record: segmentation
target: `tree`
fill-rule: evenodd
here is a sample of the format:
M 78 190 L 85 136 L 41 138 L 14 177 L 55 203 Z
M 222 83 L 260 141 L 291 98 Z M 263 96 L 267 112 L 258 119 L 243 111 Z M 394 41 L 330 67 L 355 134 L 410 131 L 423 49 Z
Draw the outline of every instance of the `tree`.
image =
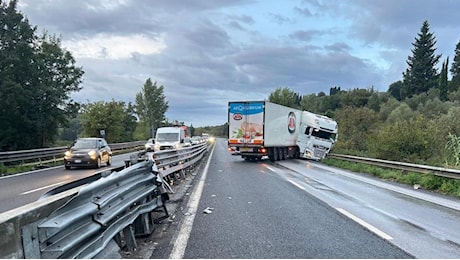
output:
M 270 93 L 268 99 L 270 102 L 289 107 L 298 109 L 301 105 L 301 102 L 302 98 L 299 94 L 294 92 L 285 86 L 284 88 L 277 88 L 274 92 Z
M 101 136 L 106 138 L 109 143 L 128 141 L 132 140 L 132 135 L 134 127 L 136 124 L 132 109 L 129 104 L 127 108 L 124 102 L 117 102 L 113 100 L 109 102 L 100 101 L 83 105 L 82 118 L 83 137 L 97 137 Z M 105 134 L 101 135 L 101 130 L 103 130 Z
M 169 107 L 168 103 L 164 94 L 164 88 L 162 85 L 158 86 L 156 82 L 152 84 L 151 78 L 148 78 L 143 86 L 142 91 L 136 94 L 136 102 L 135 106 L 136 112 L 139 117 L 140 123 L 139 127 L 143 129 L 141 132 L 140 136 L 142 136 L 146 139 L 153 135 L 153 133 L 156 129 L 162 125 L 162 122 L 166 120 L 165 114 Z
M 343 108 L 336 111 L 335 115 L 335 119 L 338 124 L 338 132 L 339 140 L 336 149 L 352 150 L 357 151 L 367 151 L 367 146 L 366 142 L 367 136 L 371 133 L 374 128 L 376 123 L 378 123 L 377 116 L 376 112 L 366 107 L 354 108 L 349 106 Z
M 17 1 L 13 0 L 7 5 L 0 0 L 0 101 L 0 119 L 2 126 L 0 129 L 0 150 L 13 150 L 33 147 L 30 137 L 34 130 L 29 123 L 28 115 L 28 111 L 24 111 L 27 98 L 26 88 L 30 85 L 30 76 L 32 69 L 30 65 L 33 58 L 34 52 L 33 43 L 36 41 L 35 30 L 22 15 L 16 11 Z
M 425 162 L 438 153 L 439 149 L 434 149 L 434 146 L 438 144 L 437 127 L 431 122 L 422 116 L 416 116 L 407 120 L 403 120 L 392 123 L 388 123 L 379 129 L 378 133 L 369 148 L 374 157 L 388 160 L 412 162 L 416 163 Z
M 33 120 L 36 131 L 37 141 L 42 146 L 53 143 L 57 135 L 57 131 L 60 126 L 68 124 L 68 118 L 74 117 L 81 105 L 74 101 L 70 97 L 70 93 L 81 90 L 80 84 L 83 73 L 82 69 L 75 66 L 76 62 L 70 53 L 60 47 L 61 43 L 60 39 L 54 36 L 48 36 L 45 34 L 39 40 L 35 57 L 35 65 L 38 69 L 33 84 L 35 86 L 33 90 L 30 94 L 29 102 L 34 110 L 29 113 L 35 116 Z
M 449 90 L 449 92 L 453 92 L 459 90 L 460 88 L 460 41 L 459 41 L 456 46 L 454 59 L 453 60 L 450 71 L 451 73 L 452 79 L 450 83 Z
M 438 89 L 439 87 L 439 97 L 441 101 L 446 101 L 448 98 L 448 63 L 449 59 L 447 57 L 447 59 L 442 65 L 442 69 L 439 78 Z
M 401 93 L 403 86 L 403 82 L 401 81 L 397 81 L 393 83 L 389 86 L 389 88 L 388 93 L 399 101 L 403 100 L 402 99 L 401 97 Z
M 436 49 L 435 46 L 436 42 L 434 34 L 429 31 L 429 25 L 428 21 L 424 21 L 421 30 L 416 39 L 415 43 L 413 43 L 412 56 L 408 56 L 407 63 L 408 67 L 403 74 L 403 86 L 401 90 L 401 98 L 404 99 L 413 95 L 426 92 L 432 88 L 437 87 L 438 72 L 435 66 L 438 63 L 441 56 L 435 54 Z
M 356 89 L 351 90 L 341 94 L 341 104 L 343 107 L 350 106 L 358 108 L 358 107 L 362 107 L 366 106 L 368 102 L 370 97 L 376 91 L 372 88 L 366 89 L 360 89 L 356 88 Z
M 0 120 L 2 124 L 0 131 L 0 150 L 13 150 L 45 147 L 53 143 L 58 133 L 58 128 L 67 124 L 71 114 L 76 114 L 79 105 L 69 98 L 70 92 L 79 91 L 83 72 L 81 68 L 75 67 L 75 62 L 71 54 L 60 47 L 60 40 L 56 37 L 49 37 L 45 34 L 40 38 L 35 35 L 36 27 L 32 27 L 24 16 L 16 10 L 17 0 L 11 0 L 7 6 L 0 0 L 0 101 Z

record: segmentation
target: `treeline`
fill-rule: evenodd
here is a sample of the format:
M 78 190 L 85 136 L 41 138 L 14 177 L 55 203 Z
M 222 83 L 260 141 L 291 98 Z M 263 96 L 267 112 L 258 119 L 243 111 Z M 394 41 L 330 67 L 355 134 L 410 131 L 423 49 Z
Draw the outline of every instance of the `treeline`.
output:
M 0 0 L 0 151 L 19 150 L 47 147 L 69 143 L 78 137 L 93 136 L 104 136 L 109 143 L 148 139 L 152 134 L 153 130 L 168 123 L 165 114 L 168 108 L 168 103 L 163 93 L 165 88 L 147 79 L 140 92 L 135 95 L 135 103 L 126 103 L 113 100 L 109 102 L 101 101 L 85 104 L 79 103 L 71 99 L 71 94 L 82 89 L 81 83 L 84 72 L 82 68 L 75 66 L 76 62 L 71 53 L 62 48 L 60 38 L 46 33 L 37 36 L 37 28 L 31 25 L 26 17 L 17 10 L 17 0 L 5 1 Z
M 80 104 L 71 99 L 71 94 L 82 89 L 81 83 L 84 72 L 76 63 L 71 53 L 61 47 L 61 41 L 58 37 L 45 34 L 38 36 L 36 30 L 17 9 L 17 0 L 12 0 L 7 3 L 0 1 L 0 151 L 17 150 L 47 147 L 66 144 L 78 137 L 104 135 L 109 143 L 148 139 L 156 128 L 170 124 L 165 116 L 169 106 L 164 93 L 164 87 L 148 79 L 136 95 L 134 103 L 126 103 L 113 100 L 109 102 L 102 101 L 85 104 Z M 407 60 L 407 70 L 402 73 L 402 80 L 392 83 L 386 92 L 379 92 L 372 88 L 344 90 L 339 87 L 332 87 L 328 93 L 301 95 L 286 88 L 277 89 L 267 97 L 270 101 L 330 116 L 339 122 L 339 140 L 334 148 L 335 152 L 353 154 L 385 159 L 437 165 L 460 165 L 460 159 L 460 49 L 460 42 L 456 45 L 455 56 L 450 66 L 448 58 L 444 59 L 440 72 L 436 67 L 442 56 L 436 53 L 434 34 L 429 30 L 429 24 L 425 20 Z M 190 125 L 191 135 L 206 133 L 216 136 L 227 136 L 227 124 L 196 128 Z
M 334 148 L 334 152 L 358 155 L 383 159 L 441 166 L 459 166 L 460 161 L 460 42 L 456 45 L 454 61 L 450 67 L 451 79 L 448 79 L 449 59 L 445 59 L 439 73 L 436 66 L 442 56 L 436 53 L 434 34 L 429 30 L 429 25 L 426 20 L 422 26 L 421 31 L 413 44 L 412 55 L 407 58 L 407 70 L 402 73 L 403 79 L 390 85 L 387 92 L 378 92 L 374 88 L 343 90 L 339 87 L 330 88 L 329 94 L 321 93 L 301 96 L 285 87 L 276 89 L 269 97 L 269 101 L 333 117 L 338 123 L 339 129 L 338 141 Z

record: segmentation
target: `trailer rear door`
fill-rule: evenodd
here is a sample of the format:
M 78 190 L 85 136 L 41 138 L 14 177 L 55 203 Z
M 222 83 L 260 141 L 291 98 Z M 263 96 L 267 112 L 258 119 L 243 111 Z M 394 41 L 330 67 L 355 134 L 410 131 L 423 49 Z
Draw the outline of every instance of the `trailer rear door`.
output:
M 229 146 L 258 146 L 263 145 L 264 139 L 264 101 L 255 101 L 253 102 L 229 102 L 228 112 L 229 136 Z

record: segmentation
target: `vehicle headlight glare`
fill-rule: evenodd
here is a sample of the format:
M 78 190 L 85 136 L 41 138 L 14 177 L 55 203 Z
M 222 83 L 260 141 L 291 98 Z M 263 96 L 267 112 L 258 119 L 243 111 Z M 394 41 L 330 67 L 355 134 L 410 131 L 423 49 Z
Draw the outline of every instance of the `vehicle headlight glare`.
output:
M 94 150 L 90 150 L 92 151 L 88 152 L 88 154 L 92 160 L 96 160 L 97 158 L 97 152 Z
M 66 151 L 64 155 L 65 160 L 66 159 L 69 159 L 71 157 L 72 153 L 70 151 Z

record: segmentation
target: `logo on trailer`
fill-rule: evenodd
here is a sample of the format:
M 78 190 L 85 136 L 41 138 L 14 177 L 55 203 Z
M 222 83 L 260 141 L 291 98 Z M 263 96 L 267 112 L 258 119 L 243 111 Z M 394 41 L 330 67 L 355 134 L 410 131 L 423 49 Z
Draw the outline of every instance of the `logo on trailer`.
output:
M 240 120 L 244 117 L 241 116 L 243 115 L 239 113 L 235 113 L 233 116 L 233 119 L 236 120 Z
M 294 133 L 296 129 L 296 117 L 294 112 L 290 112 L 288 116 L 288 129 L 289 133 Z

